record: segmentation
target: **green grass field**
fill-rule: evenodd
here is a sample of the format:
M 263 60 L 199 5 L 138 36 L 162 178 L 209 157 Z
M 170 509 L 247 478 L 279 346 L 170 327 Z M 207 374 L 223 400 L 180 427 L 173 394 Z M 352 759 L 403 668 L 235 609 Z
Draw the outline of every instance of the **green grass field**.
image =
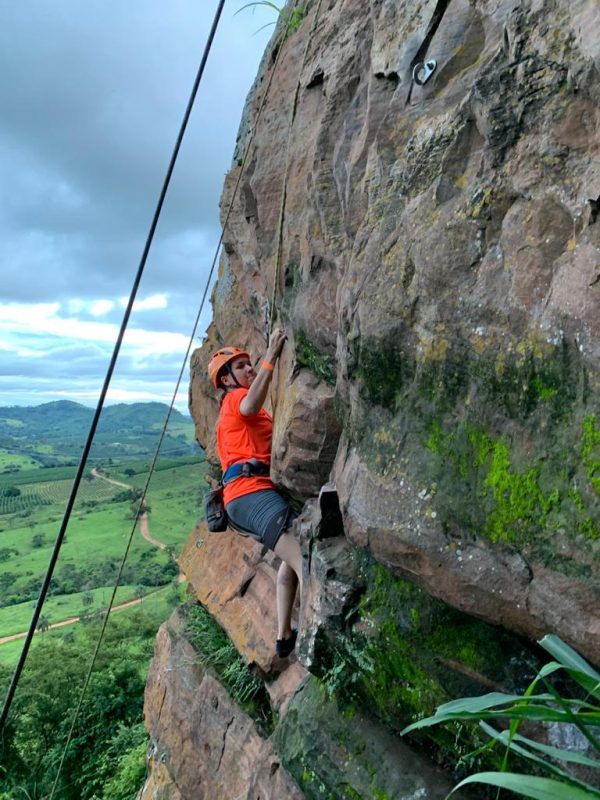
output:
M 28 456 L 9 452 L 5 450 L 0 450 L 0 473 L 7 469 L 24 470 L 32 469 L 40 466 L 39 462 Z
M 33 480 L 34 470 L 23 471 L 23 483 L 18 482 L 18 472 L 10 476 L 21 493 L 16 497 L 4 497 L 4 507 L 0 483 L 0 511 L 10 509 L 9 513 L 0 513 L 0 637 L 22 629 L 20 622 L 37 597 L 61 522 L 65 504 L 72 484 L 64 475 L 65 468 L 37 469 L 38 481 Z M 99 478 L 82 482 L 56 567 L 44 615 L 52 622 L 81 613 L 83 593 L 93 593 L 93 608 L 102 606 L 98 596 L 114 584 L 114 578 L 133 525 L 133 506 L 127 499 L 116 502 L 125 490 Z M 200 495 L 203 490 L 206 463 L 184 456 L 177 465 L 177 459 L 165 459 L 161 469 L 154 473 L 148 493 L 150 535 L 179 552 L 201 513 Z M 151 588 L 172 581 L 174 567 L 168 554 L 143 539 L 138 527 L 135 532 L 123 578 L 131 594 L 141 585 Z M 145 483 L 146 473 L 124 476 L 124 464 L 119 464 L 110 475 L 137 488 Z M 58 480 L 46 480 L 53 473 Z
M 64 466 L 45 468 L 41 468 L 39 465 L 35 468 L 24 469 L 18 472 L 7 473 L 7 472 L 0 474 L 0 488 L 4 488 L 10 486 L 22 487 L 29 484 L 35 484 L 41 481 L 45 482 L 66 480 L 72 481 L 76 473 L 76 467 L 72 466 Z
M 36 506 L 59 504 L 64 506 L 71 492 L 73 480 L 41 480 L 37 482 L 31 482 L 15 487 L 20 493 L 17 497 L 9 494 L 10 490 L 6 488 L 0 488 L 0 515 L 17 514 L 24 511 L 33 510 Z M 104 481 L 94 479 L 90 481 L 81 481 L 77 497 L 79 505 L 90 501 L 99 502 L 112 498 L 120 489 Z M 45 471 L 39 475 L 46 478 Z
M 19 639 L 0 645 L 0 664 L 14 668 L 22 651 L 24 640 Z M 30 652 L 35 648 L 38 641 L 40 641 L 40 637 L 48 637 L 60 639 L 68 629 L 66 628 L 63 630 L 59 629 L 55 630 L 50 630 L 42 634 L 36 634 L 32 641 Z
M 3 417 L 0 417 L 0 422 L 4 423 L 10 428 L 19 429 L 25 427 L 24 423 L 20 420 Z
M 154 619 L 163 620 L 167 618 L 177 603 L 183 601 L 184 586 L 182 584 L 176 595 L 171 586 L 160 588 L 145 597 L 141 603 L 132 607 L 114 612 L 115 618 L 124 618 L 131 617 L 137 614 L 147 614 Z M 34 649 L 38 643 L 48 637 L 62 639 L 73 636 L 78 637 L 86 623 L 78 622 L 71 625 L 60 628 L 37 633 L 32 640 L 30 651 Z M 0 664 L 10 667 L 14 667 L 22 651 L 24 640 L 18 639 L 0 645 Z M 112 614 L 108 626 L 110 627 L 112 619 Z M 109 597 L 107 592 L 107 602 Z
M 86 583 L 102 580 L 103 565 L 119 563 L 132 528 L 133 520 L 129 518 L 129 503 L 118 503 L 96 509 L 87 514 L 72 516 L 61 550 L 55 573 L 57 579 L 66 574 L 89 573 L 89 579 L 83 575 L 82 580 Z M 3 532 L 0 536 L 0 548 L 5 548 L 13 552 L 0 565 L 0 580 L 8 575 L 15 576 L 10 587 L 12 595 L 25 592 L 32 582 L 40 583 L 48 565 L 60 521 L 51 522 L 46 519 L 33 528 L 19 528 Z M 136 564 L 145 553 L 153 555 L 154 559 L 161 564 L 168 562 L 169 556 L 147 543 L 136 530 L 129 555 L 129 564 Z M 34 537 L 40 534 L 44 536 L 43 547 L 34 547 Z M 102 581 L 102 586 L 112 579 L 114 571 L 106 567 L 107 581 Z M 182 542 L 188 533 L 181 529 L 180 534 Z M 83 590 L 94 587 L 84 585 L 75 587 Z
M 106 607 L 110 599 L 112 591 L 109 587 L 103 587 L 84 592 L 76 593 L 47 598 L 43 608 L 42 614 L 48 621 L 50 625 L 75 616 L 79 616 L 83 613 L 92 613 Z M 3 636 L 19 633 L 28 629 L 35 605 L 35 601 L 0 608 L 0 630 Z M 134 585 L 124 585 L 117 588 L 115 605 L 135 598 L 138 587 Z
M 201 498 L 206 489 L 204 478 L 206 471 L 206 463 L 197 460 L 179 467 L 161 469 L 153 474 L 148 490 L 147 499 L 150 507 L 149 524 L 151 534 L 154 538 L 178 549 L 184 544 L 186 536 L 182 540 L 181 533 L 182 526 L 189 534 L 202 514 Z M 138 488 L 143 488 L 147 479 L 147 472 L 130 476 L 114 473 L 116 478 Z

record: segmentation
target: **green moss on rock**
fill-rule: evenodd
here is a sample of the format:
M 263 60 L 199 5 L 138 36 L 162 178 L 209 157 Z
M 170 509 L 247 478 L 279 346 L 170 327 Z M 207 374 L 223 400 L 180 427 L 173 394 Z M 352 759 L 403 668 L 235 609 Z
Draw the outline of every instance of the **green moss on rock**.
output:
M 600 428 L 596 423 L 596 415 L 589 415 L 583 421 L 583 432 L 581 442 L 581 453 L 588 480 L 596 492 L 600 495 Z
M 359 350 L 357 366 L 353 372 L 353 376 L 361 380 L 363 397 L 372 405 L 380 405 L 390 411 L 395 411 L 399 405 L 402 391 L 414 379 L 415 371 L 415 362 L 402 347 L 393 346 L 385 347 L 378 345 L 368 347 L 362 344 Z
M 333 698 L 344 708 L 374 715 L 397 734 L 408 723 L 433 712 L 438 705 L 455 697 L 480 693 L 495 685 L 509 691 L 524 689 L 534 672 L 536 659 L 517 639 L 500 629 L 466 615 L 427 594 L 412 584 L 397 577 L 389 570 L 364 554 L 360 556 L 364 591 L 345 627 L 334 635 L 320 636 L 317 641 L 314 669 L 322 681 L 328 697 Z M 478 734 L 465 729 L 457 734 L 455 727 L 427 729 L 425 735 L 443 760 L 454 762 L 479 743 Z
M 456 430 L 445 432 L 437 421 L 432 424 L 424 443 L 432 458 L 430 468 L 441 486 L 437 501 L 443 525 L 477 531 L 493 541 L 503 541 L 527 548 L 546 560 L 551 557 L 556 533 L 570 530 L 572 536 L 583 535 L 589 542 L 598 539 L 600 534 L 590 493 L 578 488 L 578 462 L 581 461 L 592 478 L 598 468 L 590 455 L 590 443 L 593 439 L 592 423 L 585 421 L 580 431 L 581 445 L 563 449 L 552 459 L 544 452 L 527 460 L 514 444 L 469 425 L 459 425 Z M 471 501 L 458 512 L 451 508 L 451 497 L 460 494 Z
M 272 741 L 284 767 L 293 775 L 308 800 L 383 800 L 388 797 L 397 800 L 413 800 L 417 797 L 444 797 L 450 789 L 450 784 L 420 757 L 406 748 L 380 726 L 363 716 L 349 717 L 343 713 L 336 698 L 328 696 L 322 683 L 316 677 L 312 676 L 291 701 L 287 711 L 274 733 Z
M 355 359 L 356 365 L 350 377 L 360 379 L 363 399 L 372 405 L 379 405 L 392 412 L 411 408 L 415 416 L 430 422 L 442 414 L 456 410 L 466 402 L 475 405 L 483 404 L 509 419 L 524 422 L 537 412 L 539 416 L 556 421 L 567 416 L 576 400 L 580 382 L 578 358 L 564 345 L 543 348 L 534 342 L 524 342 L 508 353 L 492 350 L 477 353 L 468 342 L 458 340 L 450 342 L 442 337 L 428 344 L 430 353 L 416 356 L 417 348 L 408 330 L 400 329 L 389 334 L 384 341 L 360 341 Z
M 322 353 L 308 337 L 304 331 L 298 330 L 295 334 L 296 360 L 298 365 L 310 369 L 316 377 L 331 386 L 335 386 L 336 380 L 336 375 L 334 363 L 332 358 L 326 354 Z
M 591 573 L 594 556 L 592 545 L 600 538 L 600 427 L 594 406 L 598 401 L 589 388 L 589 368 L 582 364 L 576 349 L 534 340 L 508 345 L 502 351 L 484 342 L 477 348 L 459 339 L 451 342 L 441 337 L 420 350 L 406 336 L 388 337 L 389 346 L 360 341 L 353 377 L 359 380 L 363 405 L 343 423 L 347 434 L 373 472 L 390 479 L 409 476 L 415 485 L 434 487 L 433 509 L 448 535 L 459 537 L 485 537 L 494 542 L 504 542 L 556 569 L 581 577 Z

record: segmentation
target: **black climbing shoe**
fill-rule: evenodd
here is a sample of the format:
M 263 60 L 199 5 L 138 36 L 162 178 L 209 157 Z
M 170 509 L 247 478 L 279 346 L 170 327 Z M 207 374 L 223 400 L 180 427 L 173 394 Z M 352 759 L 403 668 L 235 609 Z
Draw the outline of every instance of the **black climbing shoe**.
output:
M 278 639 L 276 641 L 276 653 L 278 657 L 285 658 L 289 656 L 293 650 L 294 650 L 298 632 L 296 629 L 293 629 L 291 634 L 288 638 Z

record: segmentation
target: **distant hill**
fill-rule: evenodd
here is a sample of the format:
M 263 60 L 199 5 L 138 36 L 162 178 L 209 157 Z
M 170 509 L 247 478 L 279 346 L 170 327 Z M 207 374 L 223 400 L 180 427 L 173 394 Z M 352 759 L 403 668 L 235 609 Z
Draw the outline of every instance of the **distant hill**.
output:
M 46 466 L 65 463 L 71 460 L 77 460 L 85 443 L 94 414 L 94 409 L 68 400 L 62 400 L 35 406 L 20 406 L 0 407 L 0 448 L 7 452 L 31 457 Z M 108 405 L 103 410 L 94 441 L 92 455 L 95 459 L 138 457 L 154 451 L 168 411 L 166 404 L 156 402 Z M 182 455 L 196 451 L 192 419 L 173 409 L 162 449 L 163 454 Z

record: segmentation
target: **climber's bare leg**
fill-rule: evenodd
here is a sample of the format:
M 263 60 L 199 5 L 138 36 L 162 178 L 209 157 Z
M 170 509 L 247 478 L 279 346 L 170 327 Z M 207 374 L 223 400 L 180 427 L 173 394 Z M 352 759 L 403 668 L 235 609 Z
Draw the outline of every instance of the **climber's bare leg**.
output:
M 296 574 L 293 570 L 286 562 L 282 562 L 278 571 L 276 593 L 278 630 L 277 639 L 288 639 L 292 633 L 291 619 L 298 582 Z
M 282 561 L 277 578 L 277 603 L 278 625 L 278 639 L 289 638 L 292 632 L 291 617 L 296 593 L 298 586 L 302 597 L 302 578 L 303 562 L 299 544 L 292 531 L 288 530 L 281 535 L 274 549 L 275 553 Z

